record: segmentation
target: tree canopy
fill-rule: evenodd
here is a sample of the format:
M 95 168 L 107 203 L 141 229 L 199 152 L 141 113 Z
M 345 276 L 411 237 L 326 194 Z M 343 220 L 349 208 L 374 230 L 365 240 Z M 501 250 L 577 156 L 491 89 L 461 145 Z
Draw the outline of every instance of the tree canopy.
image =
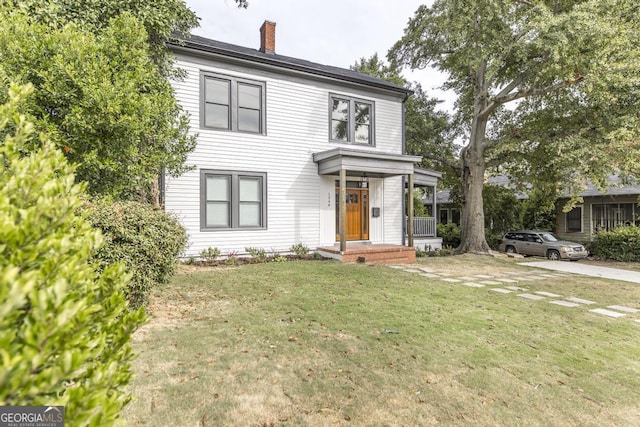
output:
M 0 78 L 5 88 L 0 89 L 0 100 L 6 97 L 6 81 L 34 84 L 34 95 L 29 98 L 27 111 L 39 130 L 48 132 L 54 142 L 77 167 L 77 179 L 88 183 L 88 192 L 106 194 L 119 198 L 151 198 L 148 191 L 155 186 L 162 168 L 173 174 L 183 173 L 187 154 L 196 146 L 194 137 L 188 135 L 188 120 L 175 99 L 170 79 L 176 76 L 171 58 L 164 44 L 174 31 L 186 31 L 197 23 L 197 19 L 181 0 L 163 0 L 156 2 L 114 0 L 81 2 L 76 0 L 4 2 L 0 7 Z
M 484 235 L 482 188 L 487 168 L 494 167 L 508 173 L 513 179 L 553 186 L 557 192 L 568 191 L 575 194 L 586 185 L 587 179 L 602 185 L 608 173 L 618 173 L 636 176 L 639 164 L 640 110 L 640 49 L 640 3 L 634 0 L 437 0 L 430 6 L 420 6 L 409 22 L 404 35 L 388 53 L 391 59 L 414 69 L 431 66 L 449 75 L 445 87 L 457 93 L 456 118 L 466 136 L 465 146 L 460 152 L 458 163 L 461 173 L 463 203 L 461 252 L 489 250 Z
M 443 178 L 447 185 L 452 185 L 455 180 L 455 172 L 451 167 L 455 159 L 455 153 L 460 149 L 455 144 L 452 132 L 453 128 L 449 115 L 445 112 L 437 109 L 440 100 L 429 96 L 419 83 L 408 81 L 402 74 L 401 67 L 395 62 L 386 63 L 377 53 L 368 58 L 362 58 L 354 64 L 351 68 L 356 71 L 374 76 L 398 85 L 406 87 L 413 91 L 412 96 L 408 98 L 405 104 L 405 150 L 407 154 L 423 156 L 422 166 L 444 172 Z M 433 153 L 439 153 L 436 158 Z

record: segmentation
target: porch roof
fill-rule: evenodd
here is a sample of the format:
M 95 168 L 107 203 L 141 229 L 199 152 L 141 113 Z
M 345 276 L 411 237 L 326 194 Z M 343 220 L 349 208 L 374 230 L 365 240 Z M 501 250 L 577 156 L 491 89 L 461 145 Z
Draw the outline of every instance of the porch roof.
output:
M 332 175 L 337 174 L 342 170 L 346 170 L 348 176 L 364 176 L 376 178 L 381 178 L 414 173 L 414 164 L 421 161 L 422 157 L 418 156 L 385 153 L 365 150 L 360 150 L 342 147 L 316 153 L 313 153 L 313 161 L 318 164 L 318 171 L 319 175 Z
M 436 171 L 415 167 L 414 170 L 414 185 L 419 186 L 436 186 L 438 179 L 442 177 L 442 173 Z

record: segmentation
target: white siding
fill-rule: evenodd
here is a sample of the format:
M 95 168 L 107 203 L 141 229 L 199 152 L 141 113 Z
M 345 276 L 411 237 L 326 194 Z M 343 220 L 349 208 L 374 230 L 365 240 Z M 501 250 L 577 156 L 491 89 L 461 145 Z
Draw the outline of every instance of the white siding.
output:
M 243 72 L 204 60 L 179 56 L 178 65 L 187 71 L 185 81 L 175 83 L 176 96 L 183 107 L 190 115 L 193 132 L 198 134 L 198 145 L 187 161 L 196 169 L 177 178 L 166 177 L 165 209 L 175 213 L 187 229 L 190 241 L 187 256 L 195 256 L 208 247 L 219 247 L 224 254 L 230 251 L 244 252 L 245 247 L 255 247 L 282 252 L 287 251 L 292 244 L 301 242 L 313 249 L 323 244 L 330 244 L 335 241 L 334 182 L 337 177 L 320 177 L 312 157 L 313 153 L 345 145 L 329 142 L 329 94 L 334 93 L 375 101 L 375 147 L 351 145 L 347 147 L 401 154 L 401 116 L 402 106 L 400 100 L 382 99 L 362 91 L 327 85 L 323 83 L 283 77 L 263 72 Z M 200 169 L 263 172 L 267 174 L 267 228 L 263 230 L 200 231 Z M 200 129 L 200 71 L 212 72 L 266 82 L 266 135 L 259 135 L 218 130 Z M 379 219 L 372 219 L 371 240 L 375 242 L 401 243 L 401 182 L 399 177 L 377 182 L 372 180 L 376 196 L 371 195 L 371 206 L 378 206 L 379 197 L 384 197 L 383 213 Z

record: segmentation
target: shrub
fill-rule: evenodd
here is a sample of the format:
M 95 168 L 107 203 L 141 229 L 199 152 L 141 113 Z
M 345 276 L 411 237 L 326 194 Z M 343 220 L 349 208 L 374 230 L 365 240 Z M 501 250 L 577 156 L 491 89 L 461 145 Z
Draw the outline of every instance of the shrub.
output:
M 228 265 L 236 265 L 238 262 L 238 252 L 236 251 L 230 251 L 226 254 L 226 258 L 225 263 Z
M 291 253 L 295 254 L 298 258 L 302 258 L 306 257 L 309 252 L 309 248 L 305 245 L 302 243 L 297 243 L 299 244 L 292 245 L 289 249 Z
M 599 257 L 606 258 L 618 261 L 629 262 L 636 262 L 640 261 L 640 228 L 633 226 L 616 227 L 613 231 L 603 232 L 599 232 L 595 237 L 592 248 L 593 254 Z
M 251 257 L 259 262 L 263 263 L 266 262 L 267 258 L 267 254 L 265 250 L 261 248 L 260 249 L 258 248 L 248 247 L 244 249 Z
M 461 233 L 460 229 L 456 224 L 452 223 L 446 224 L 437 224 L 437 230 L 438 236 L 443 239 L 443 246 L 446 246 L 455 248 L 459 246 L 461 241 Z
M 106 199 L 96 199 L 85 202 L 83 209 L 88 213 L 88 219 L 93 226 L 101 230 L 105 237 L 105 245 L 94 254 L 94 260 L 104 267 L 119 261 L 123 262 L 132 275 L 132 279 L 126 291 L 131 306 L 135 308 L 144 304 L 147 300 L 149 291 L 157 284 L 166 283 L 177 268 L 178 258 L 183 252 L 187 243 L 187 236 L 185 230 L 174 217 L 151 205 L 130 201 L 113 202 Z
M 200 258 L 201 258 L 206 262 L 212 263 L 213 262 L 220 256 L 221 252 L 219 248 L 215 247 L 209 247 L 208 249 L 202 250 L 200 254 Z
M 41 148 L 32 151 L 28 157 L 21 157 L 26 143 L 39 143 L 30 137 L 33 126 L 17 114 L 18 104 L 30 91 L 30 87 L 12 86 L 9 91 L 10 102 L 0 108 L 0 135 L 4 136 L 0 151 L 0 296 L 0 404 L 20 406 L 31 405 L 64 405 L 68 425 L 111 425 L 118 419 L 120 410 L 131 399 L 125 389 L 131 378 L 131 334 L 144 320 L 143 310 L 129 312 L 123 290 L 129 280 L 123 266 L 117 263 L 99 272 L 90 260 L 91 254 L 101 243 L 103 237 L 78 213 L 84 186 L 74 184 L 73 169 L 49 141 L 41 137 Z M 6 135 L 9 127 L 13 130 L 14 136 Z
M 489 229 L 485 229 L 485 238 L 488 244 L 492 250 L 496 250 L 497 251 L 499 247 L 499 241 L 502 237 L 504 233 L 495 230 Z

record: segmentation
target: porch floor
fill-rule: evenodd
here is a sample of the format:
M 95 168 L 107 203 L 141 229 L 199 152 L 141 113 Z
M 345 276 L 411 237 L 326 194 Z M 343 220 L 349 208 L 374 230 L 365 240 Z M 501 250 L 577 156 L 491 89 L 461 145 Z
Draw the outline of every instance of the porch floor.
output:
M 348 245 L 345 253 L 341 255 L 339 246 L 331 246 L 319 247 L 318 251 L 321 255 L 339 260 L 343 262 L 360 262 L 370 264 L 411 264 L 416 262 L 415 248 L 400 245 L 382 244 L 355 244 L 353 245 Z

